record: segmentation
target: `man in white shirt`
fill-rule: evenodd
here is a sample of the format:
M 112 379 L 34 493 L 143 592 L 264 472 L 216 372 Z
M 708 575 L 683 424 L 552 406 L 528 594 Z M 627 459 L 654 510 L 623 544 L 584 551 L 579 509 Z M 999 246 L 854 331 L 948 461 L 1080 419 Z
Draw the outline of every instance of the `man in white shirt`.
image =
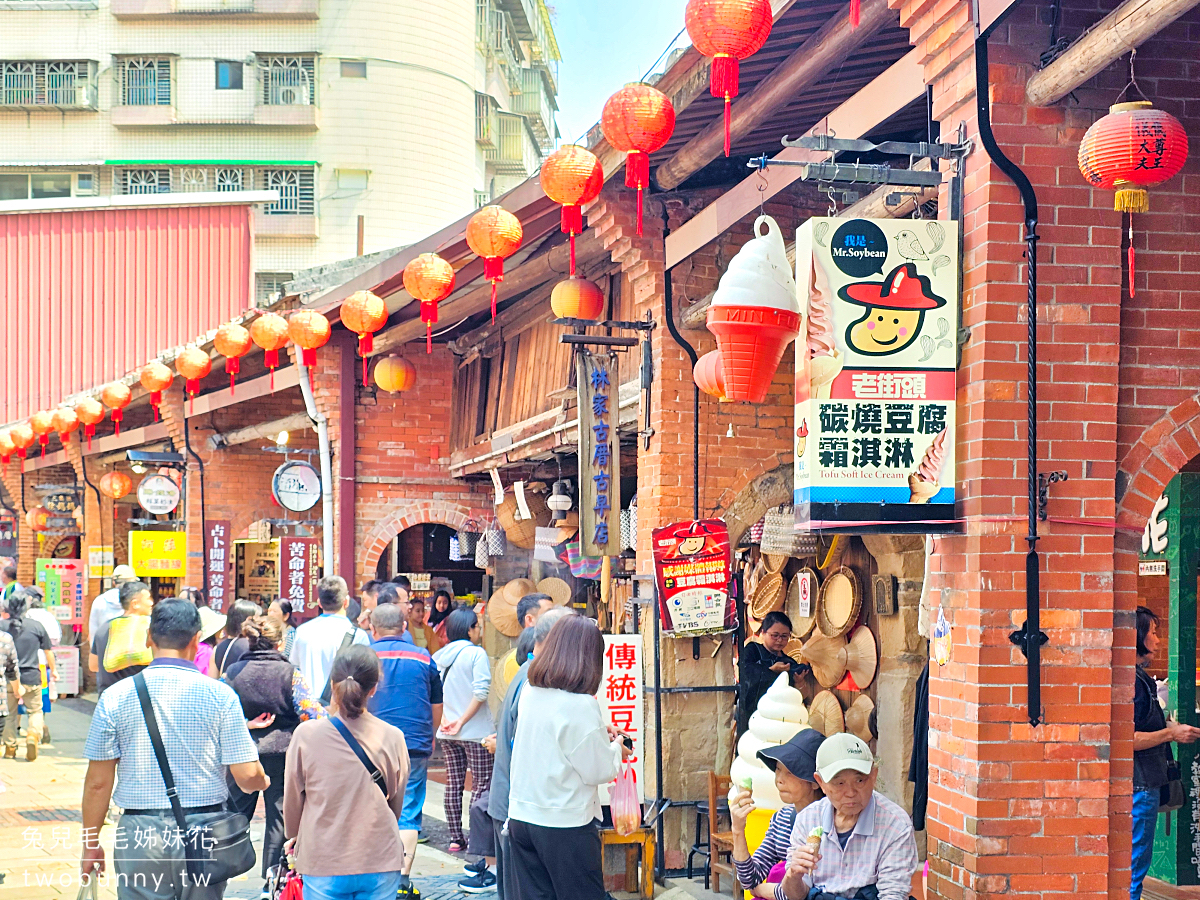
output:
M 98 595 L 92 602 L 89 617 L 88 642 L 92 640 L 105 622 L 119 617 L 123 614 L 119 594 L 121 585 L 139 580 L 131 565 L 119 565 L 113 570 L 112 583 L 112 588 Z
M 348 589 L 345 580 L 338 576 L 329 576 L 320 580 L 317 587 L 318 601 L 322 611 L 319 616 L 299 626 L 296 630 L 290 660 L 301 671 L 313 691 L 323 698 L 335 657 L 340 649 L 353 643 L 370 645 L 369 632 L 358 628 L 347 616 Z

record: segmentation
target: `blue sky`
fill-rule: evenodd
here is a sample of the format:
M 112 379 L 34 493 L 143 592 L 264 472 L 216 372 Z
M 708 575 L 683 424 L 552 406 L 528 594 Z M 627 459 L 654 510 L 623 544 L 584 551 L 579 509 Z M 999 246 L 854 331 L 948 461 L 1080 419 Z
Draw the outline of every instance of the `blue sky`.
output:
M 548 0 L 555 12 L 555 32 L 563 58 L 560 71 L 558 123 L 564 143 L 577 140 L 599 119 L 605 100 L 623 84 L 640 79 L 683 27 L 686 0 Z M 680 40 L 686 46 L 688 42 L 686 34 Z

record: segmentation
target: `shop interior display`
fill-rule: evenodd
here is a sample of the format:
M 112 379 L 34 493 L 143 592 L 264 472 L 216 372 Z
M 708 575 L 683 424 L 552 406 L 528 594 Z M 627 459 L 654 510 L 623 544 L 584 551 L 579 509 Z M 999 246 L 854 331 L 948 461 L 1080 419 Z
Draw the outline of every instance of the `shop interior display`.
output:
M 789 585 L 784 611 L 792 623 L 794 639 L 805 641 L 812 633 L 816 626 L 817 601 L 819 588 L 817 573 L 813 569 L 805 567 L 793 576 Z M 801 605 L 802 583 L 806 578 L 808 582 L 809 611 L 807 615 L 801 615 Z
M 754 594 L 750 598 L 750 614 L 760 621 L 771 612 L 779 610 L 784 606 L 786 587 L 783 577 L 777 572 L 770 572 L 758 581 Z

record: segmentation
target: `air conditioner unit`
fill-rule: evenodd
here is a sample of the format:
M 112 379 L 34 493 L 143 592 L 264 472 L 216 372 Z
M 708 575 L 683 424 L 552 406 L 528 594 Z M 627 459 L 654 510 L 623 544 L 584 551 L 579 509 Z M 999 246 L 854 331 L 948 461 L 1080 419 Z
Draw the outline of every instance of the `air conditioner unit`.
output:
M 285 79 L 279 79 L 271 85 L 270 94 L 272 105 L 310 105 L 310 92 L 307 78 L 298 79 L 293 76 L 287 78 L 286 83 L 281 83 Z

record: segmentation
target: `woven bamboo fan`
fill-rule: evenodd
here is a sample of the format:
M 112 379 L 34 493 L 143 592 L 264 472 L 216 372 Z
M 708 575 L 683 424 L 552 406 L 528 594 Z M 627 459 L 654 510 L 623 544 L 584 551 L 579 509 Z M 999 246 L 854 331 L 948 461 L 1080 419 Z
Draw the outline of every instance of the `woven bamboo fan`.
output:
M 861 606 L 861 593 L 858 579 L 852 569 L 843 566 L 830 574 L 825 580 L 821 588 L 817 612 L 817 626 L 822 633 L 828 637 L 838 637 L 848 633 L 857 621 Z
M 521 627 L 517 619 L 516 606 L 507 602 L 503 592 L 498 590 L 487 604 L 487 613 L 494 627 L 502 634 L 508 637 L 517 637 L 520 633 Z
M 784 649 L 784 653 L 798 663 L 807 664 L 808 662 L 803 653 L 803 641 L 793 636 L 788 642 Z
M 763 577 L 758 583 L 754 594 L 750 599 L 750 612 L 755 618 L 762 619 L 770 612 L 781 609 L 784 605 L 785 593 L 785 585 L 782 575 L 773 572 Z
M 795 574 L 790 582 L 784 610 L 793 624 L 793 637 L 802 641 L 808 638 L 816 626 L 816 616 L 819 593 L 817 573 L 811 568 L 804 568 Z M 808 615 L 802 614 L 801 605 L 802 581 L 808 580 Z
M 569 602 L 572 596 L 572 589 L 568 583 L 558 577 L 548 577 L 542 579 L 537 585 L 537 592 L 547 594 L 552 597 L 556 606 L 564 606 Z
M 536 592 L 537 588 L 535 582 L 526 578 L 518 578 L 510 581 L 501 589 L 505 600 L 515 608 L 516 606 L 525 595 Z
M 814 677 L 823 688 L 832 688 L 840 682 L 846 673 L 847 657 L 846 641 L 842 638 L 829 638 L 818 634 L 803 645 L 803 656 L 812 668 Z
M 514 494 L 507 494 L 504 500 L 495 510 L 496 517 L 510 543 L 522 549 L 533 550 L 536 542 L 536 528 L 550 526 L 551 514 L 542 495 L 527 491 L 525 497 L 533 518 L 517 521 L 518 505 Z
M 827 737 L 845 731 L 845 720 L 841 704 L 837 697 L 829 691 L 823 691 L 814 697 L 809 707 L 809 725 Z
M 861 691 L 869 688 L 876 675 L 878 664 L 878 649 L 875 636 L 866 625 L 857 627 L 851 634 L 847 646 L 847 677 L 853 684 L 846 689 Z
M 761 557 L 766 567 L 767 573 L 780 573 L 789 559 L 788 555 L 781 554 L 764 553 Z
M 875 735 L 870 728 L 870 717 L 875 708 L 873 701 L 866 694 L 860 694 L 845 712 L 845 730 L 868 742 L 875 740 Z

